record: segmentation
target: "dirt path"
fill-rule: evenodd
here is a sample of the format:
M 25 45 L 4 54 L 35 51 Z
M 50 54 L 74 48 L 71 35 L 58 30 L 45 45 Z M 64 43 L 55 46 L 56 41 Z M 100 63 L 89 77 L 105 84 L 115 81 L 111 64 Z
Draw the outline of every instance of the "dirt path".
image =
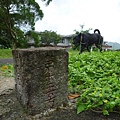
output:
M 15 82 L 13 77 L 8 77 L 0 76 L 0 95 L 4 94 L 8 91 L 11 90 L 13 90 L 15 86 Z
M 3 76 L 3 74 L 1 70 L 0 71 L 0 95 L 4 94 L 5 91 L 12 90 L 15 88 L 15 82 L 13 77 L 7 77 Z
M 13 63 L 13 59 L 12 58 L 10 59 L 0 59 L 0 66 L 4 64 L 12 64 Z
M 18 101 L 17 100 L 15 90 L 15 82 L 13 77 L 5 77 L 1 75 L 0 76 L 0 120 L 24 120 L 22 119 L 18 119 L 23 117 L 19 117 L 22 116 L 23 112 L 22 114 L 22 109 Z

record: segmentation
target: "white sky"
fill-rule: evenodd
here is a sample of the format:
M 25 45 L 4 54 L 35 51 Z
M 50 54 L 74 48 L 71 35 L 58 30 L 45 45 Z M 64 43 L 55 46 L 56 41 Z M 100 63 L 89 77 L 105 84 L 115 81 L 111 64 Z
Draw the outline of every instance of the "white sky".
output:
M 64 35 L 74 34 L 74 30 L 80 30 L 80 25 L 84 24 L 85 25 L 84 30 L 89 28 L 93 28 L 94 29 L 90 32 L 92 33 L 95 28 L 96 30 L 96 28 L 100 30 L 101 34 L 104 38 L 105 41 L 113 42 L 117 42 L 120 43 L 120 0 L 53 0 L 50 4 L 50 5 L 46 7 L 44 2 L 41 2 L 41 0 L 36 0 L 36 2 L 38 2 L 44 14 L 44 18 L 41 20 L 36 22 L 35 29 L 36 31 L 40 31 L 49 30 L 55 31 L 59 34 Z

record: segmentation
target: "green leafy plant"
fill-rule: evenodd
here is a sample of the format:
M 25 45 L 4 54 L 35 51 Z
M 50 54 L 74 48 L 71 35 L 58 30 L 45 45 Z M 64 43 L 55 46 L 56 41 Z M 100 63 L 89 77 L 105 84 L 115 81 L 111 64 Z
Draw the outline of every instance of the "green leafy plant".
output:
M 0 69 L 1 72 L 3 76 L 10 77 L 14 77 L 14 69 L 13 64 L 9 64 L 7 65 L 3 65 Z
M 79 113 L 85 110 L 89 110 L 91 109 L 95 111 L 99 111 L 103 112 L 104 115 L 109 115 L 109 112 L 112 112 L 119 109 L 120 107 L 120 53 L 115 51 L 108 51 L 110 52 L 105 52 L 101 53 L 97 52 L 87 53 L 87 52 L 80 55 L 70 52 L 69 57 L 70 55 L 69 62 L 69 88 L 71 92 L 76 92 L 80 94 L 80 97 L 78 98 L 77 105 L 77 113 Z

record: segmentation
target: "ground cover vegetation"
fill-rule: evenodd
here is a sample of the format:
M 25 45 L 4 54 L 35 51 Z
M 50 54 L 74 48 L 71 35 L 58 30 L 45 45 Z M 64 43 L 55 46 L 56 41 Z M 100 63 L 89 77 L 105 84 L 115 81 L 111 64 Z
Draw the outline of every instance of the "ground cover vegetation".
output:
M 0 75 L 7 77 L 14 77 L 14 69 L 13 64 L 10 64 L 6 65 L 2 65 L 0 69 Z
M 84 52 L 84 53 L 80 55 L 74 53 L 70 51 L 69 54 L 70 58 L 69 56 L 69 87 L 70 91 L 74 93 L 77 93 L 81 96 L 78 98 L 77 105 L 77 113 L 79 113 L 86 110 L 93 110 L 97 112 L 103 112 L 104 115 L 109 115 L 109 112 L 118 111 L 120 108 L 120 52 L 115 51 L 103 52 L 101 53 L 97 52 L 87 53 L 89 52 Z

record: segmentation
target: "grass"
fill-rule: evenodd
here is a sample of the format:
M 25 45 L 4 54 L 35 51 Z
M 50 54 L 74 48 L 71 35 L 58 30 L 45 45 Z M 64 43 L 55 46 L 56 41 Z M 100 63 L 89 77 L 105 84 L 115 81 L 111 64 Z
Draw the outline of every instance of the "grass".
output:
M 12 49 L 0 49 L 0 58 L 12 58 L 13 57 L 12 54 Z

